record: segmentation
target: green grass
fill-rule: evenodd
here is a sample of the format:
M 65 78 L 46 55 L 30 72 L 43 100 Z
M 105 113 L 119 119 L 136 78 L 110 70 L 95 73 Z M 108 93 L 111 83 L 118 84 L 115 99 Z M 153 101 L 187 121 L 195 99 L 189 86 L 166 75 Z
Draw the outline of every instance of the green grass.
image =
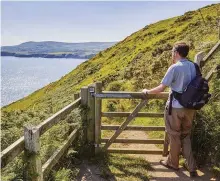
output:
M 220 178 L 220 167 L 218 167 L 214 166 L 212 170 L 214 174 L 215 177 Z
M 162 118 L 137 118 L 130 124 L 133 125 L 149 126 L 164 126 L 164 119 Z M 163 139 L 164 137 L 164 131 L 150 131 L 146 132 L 149 137 L 149 138 L 158 139 Z

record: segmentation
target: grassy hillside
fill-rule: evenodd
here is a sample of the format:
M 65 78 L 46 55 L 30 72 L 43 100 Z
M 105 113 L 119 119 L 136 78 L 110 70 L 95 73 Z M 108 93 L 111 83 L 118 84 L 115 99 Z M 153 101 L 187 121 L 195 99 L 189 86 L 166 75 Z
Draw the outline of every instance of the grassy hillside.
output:
M 190 45 L 191 50 L 188 58 L 193 59 L 194 55 L 200 51 L 208 52 L 217 41 L 217 28 L 216 23 L 217 13 L 216 9 L 220 9 L 220 4 L 208 6 L 200 9 L 205 21 L 203 21 L 198 10 L 185 13 L 184 15 L 157 22 L 149 25 L 127 37 L 122 41 L 107 49 L 101 52 L 91 59 L 83 63 L 71 72 L 63 77 L 59 80 L 50 84 L 28 96 L 14 103 L 2 108 L 2 148 L 4 149 L 23 134 L 22 127 L 24 123 L 30 122 L 36 125 L 74 100 L 73 94 L 81 89 L 81 87 L 95 81 L 103 81 L 105 90 L 118 90 L 137 91 L 146 88 L 151 88 L 159 84 L 167 69 L 170 64 L 171 52 L 173 43 L 180 40 L 186 40 Z M 215 75 L 212 81 L 211 85 L 214 97 L 210 105 L 205 108 L 200 116 L 207 126 L 206 128 L 199 123 L 195 125 L 195 137 L 194 141 L 198 149 L 201 144 L 196 144 L 199 139 L 204 143 L 202 148 L 208 149 L 209 141 L 219 136 L 218 131 L 220 123 L 214 120 L 219 120 L 220 111 L 219 99 L 219 75 Z M 43 145 L 45 146 L 45 158 L 53 151 L 60 140 L 62 141 L 61 137 L 65 135 L 66 128 L 64 123 L 54 128 L 47 136 L 53 137 L 56 133 L 55 141 L 57 140 L 56 145 L 49 139 L 45 137 Z M 111 105 L 104 104 L 105 108 L 109 110 L 116 109 L 128 109 L 126 102 L 121 101 L 120 105 L 116 102 L 111 103 Z M 209 66 L 219 63 L 219 50 L 213 58 Z M 204 137 L 200 131 L 204 129 L 209 131 L 208 137 Z M 220 149 L 220 144 L 216 142 L 212 149 Z M 216 153 L 215 158 L 220 160 L 220 156 Z M 158 105 L 159 101 L 152 105 Z M 162 106 L 157 109 L 162 108 L 163 104 L 159 104 Z M 58 128 L 62 126 L 63 130 Z M 156 107 L 148 107 L 154 109 Z M 215 128 L 214 133 L 211 132 Z
M 4 110 L 25 110 L 34 108 L 37 109 L 46 109 L 52 104 L 60 108 L 69 103 L 73 100 L 73 93 L 80 90 L 79 89 L 83 86 L 95 81 L 99 80 L 103 81 L 105 87 L 111 82 L 118 80 L 124 80 L 127 85 L 126 89 L 131 89 L 133 84 L 134 89 L 138 90 L 144 87 L 151 87 L 158 84 L 164 73 L 169 65 L 170 59 L 170 51 L 172 48 L 173 43 L 179 40 L 184 40 L 188 41 L 191 47 L 189 58 L 193 59 L 194 55 L 198 52 L 202 50 L 208 51 L 217 41 L 217 31 L 216 20 L 217 16 L 216 9 L 220 6 L 218 3 L 217 5 L 209 6 L 201 9 L 206 24 L 205 25 L 198 11 L 188 12 L 181 16 L 165 20 L 149 25 L 127 37 L 127 38 L 113 46 L 101 52 L 91 59 L 78 66 L 78 67 L 58 81 L 54 82 L 23 99 L 4 108 Z

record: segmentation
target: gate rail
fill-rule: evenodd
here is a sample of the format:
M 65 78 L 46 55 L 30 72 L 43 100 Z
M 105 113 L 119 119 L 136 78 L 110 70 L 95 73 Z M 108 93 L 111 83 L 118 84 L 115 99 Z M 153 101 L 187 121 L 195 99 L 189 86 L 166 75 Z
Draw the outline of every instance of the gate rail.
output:
M 102 82 L 97 82 L 88 86 L 88 103 L 89 111 L 87 121 L 88 119 L 88 130 L 90 126 L 90 131 L 87 132 L 88 138 L 91 142 L 94 142 L 95 148 L 95 153 L 97 154 L 102 150 L 111 153 L 139 154 L 161 154 L 165 157 L 168 153 L 168 138 L 166 132 L 164 138 L 165 139 L 137 139 L 117 138 L 124 130 L 135 131 L 165 131 L 165 126 L 145 126 L 135 125 L 129 126 L 128 124 L 136 117 L 142 117 L 163 118 L 165 113 L 138 112 L 146 105 L 148 100 L 153 99 L 159 99 L 166 100 L 168 97 L 168 92 L 163 92 L 159 94 L 150 94 L 146 95 L 141 92 L 126 92 L 106 91 L 102 91 Z M 102 99 L 140 99 L 140 103 L 136 107 L 133 112 L 102 112 Z M 163 144 L 163 149 L 149 150 L 136 150 L 126 149 L 108 148 L 113 143 L 122 143 L 145 144 Z M 126 121 L 121 124 L 123 125 L 107 125 L 101 124 L 101 117 L 127 117 Z M 113 130 L 116 132 L 109 138 L 101 138 L 101 130 Z M 94 134 L 91 133 L 94 131 Z

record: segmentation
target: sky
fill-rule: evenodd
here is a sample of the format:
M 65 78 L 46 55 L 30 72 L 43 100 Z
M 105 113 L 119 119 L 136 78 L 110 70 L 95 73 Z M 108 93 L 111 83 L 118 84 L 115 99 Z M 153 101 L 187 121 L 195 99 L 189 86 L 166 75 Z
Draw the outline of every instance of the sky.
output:
M 149 24 L 165 19 L 183 14 L 188 11 L 197 9 L 210 4 L 217 3 L 216 1 L 204 1 L 184 2 L 164 1 L 160 2 L 156 1 L 138 1 L 119 2 L 115 1 L 109 2 L 102 2 L 98 1 L 94 2 L 54 1 L 55 2 L 47 1 L 30 2 L 24 1 L 17 2 L 7 1 L 1 1 L 1 45 L 15 45 L 29 41 L 48 41 L 71 42 L 105 42 L 120 41 Z

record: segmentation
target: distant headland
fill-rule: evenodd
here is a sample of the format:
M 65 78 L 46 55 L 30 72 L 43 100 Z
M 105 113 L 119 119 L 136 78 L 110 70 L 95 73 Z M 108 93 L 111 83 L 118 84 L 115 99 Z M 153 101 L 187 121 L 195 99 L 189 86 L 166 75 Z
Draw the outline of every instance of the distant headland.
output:
M 87 59 L 91 58 L 94 56 L 99 52 L 114 45 L 117 42 L 94 42 L 72 43 L 59 42 L 51 41 L 45 41 L 39 42 L 29 41 L 31 42 L 26 42 L 18 45 L 12 46 L 2 46 L 1 49 L 1 56 L 5 56 L 24 57 L 31 57 L 52 58 L 68 58 Z

